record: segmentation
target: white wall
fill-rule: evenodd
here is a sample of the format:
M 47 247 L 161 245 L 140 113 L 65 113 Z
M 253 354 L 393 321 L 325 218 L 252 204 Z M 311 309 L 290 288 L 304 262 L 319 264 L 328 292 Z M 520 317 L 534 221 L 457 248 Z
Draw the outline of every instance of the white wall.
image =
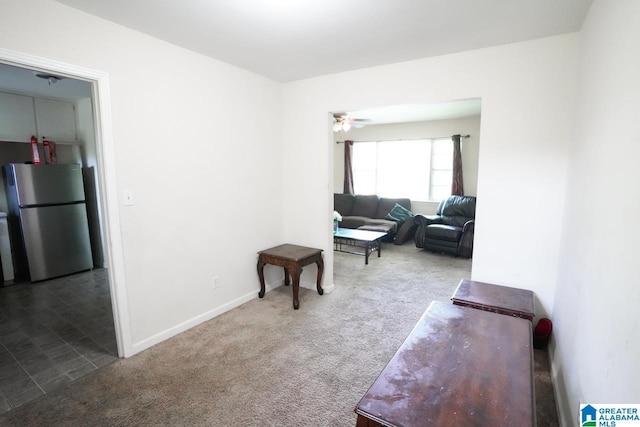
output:
M 478 159 L 480 136 L 480 115 L 469 117 L 453 119 L 391 124 L 370 125 L 360 128 L 353 128 L 347 132 L 340 132 L 334 133 L 334 141 L 343 141 L 347 139 L 357 141 L 369 141 L 402 139 L 406 140 L 434 138 L 459 134 L 471 136 L 466 139 L 462 139 L 461 148 L 463 165 L 464 195 L 477 196 Z M 343 193 L 344 167 L 344 147 L 341 143 L 334 146 L 334 192 Z M 435 214 L 439 202 L 412 201 L 412 212 L 428 215 Z
M 297 196 L 285 202 L 285 233 L 287 238 L 305 240 L 324 248 L 326 260 L 331 261 L 331 214 L 334 173 L 334 145 L 329 112 L 371 108 L 400 104 L 422 104 L 481 97 L 482 101 L 481 134 L 477 192 L 478 200 L 472 278 L 484 281 L 534 290 L 540 300 L 537 309 L 538 315 L 547 315 L 553 305 L 566 178 L 567 142 L 570 136 L 576 65 L 577 33 L 556 37 L 332 75 L 290 83 L 284 86 L 284 157 L 288 177 L 297 177 L 284 182 L 285 193 Z
M 0 0 L 3 19 L 0 36 L 4 48 L 108 73 L 109 77 L 116 179 L 117 195 L 127 189 L 133 192 L 136 205 L 119 209 L 125 267 L 126 286 L 131 342 L 126 343 L 130 353 L 136 352 L 189 326 L 257 295 L 259 287 L 256 271 L 257 251 L 281 243 L 284 237 L 282 196 L 282 142 L 281 84 L 116 25 L 49 0 Z M 280 269 L 267 271 L 267 281 L 280 280 Z M 220 289 L 212 291 L 213 275 L 219 276 Z
M 640 215 L 640 198 L 636 187 L 640 179 L 640 125 L 638 103 L 640 96 L 640 58 L 638 47 L 640 36 L 640 2 L 595 0 L 582 29 L 576 109 L 576 125 L 571 138 L 566 205 L 554 311 L 553 367 L 564 425 L 575 425 L 579 411 L 579 403 L 640 403 L 640 322 L 638 312 L 640 297 L 638 251 L 640 229 L 634 225 Z
M 638 322 L 634 307 L 639 299 L 634 246 L 640 232 L 632 226 L 640 208 L 633 185 L 640 178 L 636 162 L 640 148 L 637 113 L 639 62 L 637 53 L 639 3 L 633 0 L 611 2 L 595 0 L 582 35 L 574 34 L 326 76 L 282 85 L 85 14 L 49 0 L 0 0 L 3 16 L 0 37 L 5 48 L 106 72 L 110 79 L 116 175 L 117 194 L 128 188 L 135 194 L 135 206 L 119 208 L 132 342 L 126 344 L 135 351 L 256 294 L 256 251 L 286 240 L 325 249 L 325 288 L 332 279 L 331 210 L 334 185 L 334 145 L 329 112 L 414 103 L 431 103 L 479 97 L 483 98 L 477 191 L 478 205 L 472 278 L 534 290 L 539 299 L 538 316 L 550 315 L 554 321 L 553 362 L 565 424 L 570 424 L 577 414 L 577 402 L 640 402 L 638 383 Z M 221 288 L 214 293 L 210 287 L 213 274 L 219 277 Z M 303 279 L 312 284 L 315 270 L 306 267 Z M 272 268 L 266 278 L 276 284 L 279 276 Z M 579 40 L 582 44 L 580 67 L 576 67 Z M 578 101 L 574 102 L 576 76 L 579 80 Z M 609 210 L 594 210 L 604 199 Z M 602 218 L 617 220 L 604 227 Z

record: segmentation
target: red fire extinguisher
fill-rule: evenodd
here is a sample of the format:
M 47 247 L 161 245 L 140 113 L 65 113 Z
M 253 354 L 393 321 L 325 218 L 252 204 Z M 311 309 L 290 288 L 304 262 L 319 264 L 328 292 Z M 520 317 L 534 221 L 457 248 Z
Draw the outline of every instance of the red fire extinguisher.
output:
M 51 164 L 55 164 L 57 162 L 56 147 L 55 142 L 48 140 L 43 137 L 43 143 L 44 157 L 45 163 Z
M 41 163 L 40 154 L 38 146 L 38 141 L 36 137 L 32 136 L 30 141 L 31 153 L 32 160 L 33 164 L 39 164 Z

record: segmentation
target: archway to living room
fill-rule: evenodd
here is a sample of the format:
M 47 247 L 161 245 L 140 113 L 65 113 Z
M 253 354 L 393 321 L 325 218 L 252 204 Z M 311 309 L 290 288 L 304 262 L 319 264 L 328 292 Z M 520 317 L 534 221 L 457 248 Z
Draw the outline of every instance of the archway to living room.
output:
M 453 144 L 450 137 L 457 134 L 469 137 L 461 139 L 462 170 L 464 195 L 476 197 L 477 191 L 478 161 L 480 133 L 481 99 L 476 98 L 433 104 L 396 105 L 378 108 L 332 112 L 332 151 L 333 195 L 344 193 L 345 159 L 345 140 L 354 141 L 351 145 L 351 161 L 353 172 L 353 188 L 356 195 L 377 195 L 382 198 L 395 199 L 409 199 L 407 208 L 414 214 L 434 215 L 440 202 L 451 194 Z M 456 262 L 457 257 L 450 254 L 427 251 L 417 247 L 410 231 L 401 235 L 401 241 L 388 241 L 382 244 L 381 263 L 385 262 L 385 253 L 390 255 L 394 252 L 416 253 L 432 262 L 446 266 Z M 340 266 L 338 261 L 342 256 L 334 251 L 334 281 L 337 286 L 340 282 Z M 462 278 L 471 276 L 472 258 L 467 261 L 468 270 L 461 269 Z M 377 263 L 376 254 L 371 254 L 369 265 Z M 344 226 L 351 227 L 355 225 L 347 222 Z M 348 122 L 346 128 L 341 125 Z

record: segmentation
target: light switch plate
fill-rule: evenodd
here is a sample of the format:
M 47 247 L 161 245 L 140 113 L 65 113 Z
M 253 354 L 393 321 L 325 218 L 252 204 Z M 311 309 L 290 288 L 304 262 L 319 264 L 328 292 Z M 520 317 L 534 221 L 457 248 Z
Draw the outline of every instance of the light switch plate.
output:
M 127 206 L 132 206 L 134 205 L 134 201 L 133 192 L 130 190 L 125 190 L 124 193 L 124 205 Z

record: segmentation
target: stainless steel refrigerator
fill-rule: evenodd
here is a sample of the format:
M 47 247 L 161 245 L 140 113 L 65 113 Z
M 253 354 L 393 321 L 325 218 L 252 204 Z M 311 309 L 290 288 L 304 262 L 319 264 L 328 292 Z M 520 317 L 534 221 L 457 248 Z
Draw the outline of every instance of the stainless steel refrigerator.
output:
M 91 269 L 93 265 L 81 166 L 76 164 L 57 164 L 39 165 L 14 163 L 3 167 L 8 206 L 8 223 L 14 263 L 16 281 L 38 281 Z

